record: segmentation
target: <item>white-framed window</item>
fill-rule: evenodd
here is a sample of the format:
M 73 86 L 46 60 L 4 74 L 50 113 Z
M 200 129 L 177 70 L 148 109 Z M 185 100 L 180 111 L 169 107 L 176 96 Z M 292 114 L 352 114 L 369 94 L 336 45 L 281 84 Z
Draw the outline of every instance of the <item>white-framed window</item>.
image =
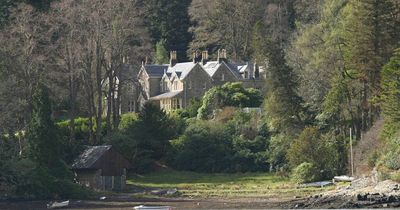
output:
M 221 81 L 225 81 L 225 76 L 222 72 L 221 79 Z

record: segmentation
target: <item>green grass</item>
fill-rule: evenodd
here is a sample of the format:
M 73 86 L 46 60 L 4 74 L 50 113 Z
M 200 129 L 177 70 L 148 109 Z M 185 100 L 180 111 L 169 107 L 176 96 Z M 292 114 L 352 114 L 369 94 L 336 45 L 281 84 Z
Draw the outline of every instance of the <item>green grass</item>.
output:
M 177 188 L 183 197 L 204 198 L 289 198 L 293 198 L 293 196 L 298 196 L 302 197 L 306 196 L 327 190 L 331 190 L 335 188 L 334 186 L 323 188 L 299 188 L 287 178 L 285 178 L 268 173 L 254 173 L 232 174 L 209 174 L 168 170 L 144 175 L 132 175 L 128 177 L 128 184 L 131 184 L 135 186 L 147 188 L 161 188 L 166 189 L 173 188 Z

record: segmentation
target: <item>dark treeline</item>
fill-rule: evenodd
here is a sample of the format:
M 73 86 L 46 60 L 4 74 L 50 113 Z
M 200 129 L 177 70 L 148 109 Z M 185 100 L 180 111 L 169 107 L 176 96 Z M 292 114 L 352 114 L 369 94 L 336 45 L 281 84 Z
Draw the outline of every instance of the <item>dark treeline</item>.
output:
M 20 196 L 42 197 L 60 195 L 56 181 L 47 186 L 44 179 L 36 179 L 46 173 L 52 180 L 70 180 L 69 176 L 50 172 L 54 167 L 61 173 L 85 145 L 113 144 L 136 165 L 135 171 L 146 172 L 156 163 L 166 163 L 177 169 L 211 172 L 274 171 L 284 174 L 293 171 L 296 181 L 303 182 L 312 175 L 312 181 L 346 173 L 348 165 L 349 128 L 357 141 L 380 117 L 386 121 L 381 137 L 385 145 L 374 153 L 371 163 L 387 171 L 400 169 L 399 126 L 399 91 L 400 3 L 396 0 L 309 0 L 256 0 L 252 1 L 232 0 L 61 0 L 21 1 L 2 0 L 0 4 L 0 117 L 0 191 L 11 192 Z M 169 113 L 147 104 L 139 114 L 119 115 L 120 98 L 117 92 L 123 90 L 125 82 L 116 80 L 126 61 L 138 68 L 143 60 L 153 63 L 168 63 L 168 51 L 177 50 L 179 61 L 189 60 L 195 50 L 208 50 L 212 58 L 216 58 L 216 50 L 226 48 L 231 61 L 254 61 L 267 69 L 266 92 L 261 93 L 253 89 L 244 89 L 238 84 L 230 84 L 209 90 L 203 98 L 194 100 L 189 108 Z M 62 149 L 49 140 L 38 138 L 34 132 L 45 133 L 53 130 Z M 48 158 L 38 151 L 50 144 L 54 150 L 64 150 Z M 240 112 L 241 108 L 249 106 L 262 107 L 262 114 Z M 31 191 L 24 195 L 18 190 L 25 187 L 44 190 L 40 192 Z M 28 164 L 32 161 L 40 167 L 16 170 Z M 45 165 L 41 158 L 55 159 Z M 46 107 L 40 100 L 48 100 L 50 107 Z M 32 184 L 25 180 L 39 180 Z M 71 183 L 70 191 L 76 190 Z

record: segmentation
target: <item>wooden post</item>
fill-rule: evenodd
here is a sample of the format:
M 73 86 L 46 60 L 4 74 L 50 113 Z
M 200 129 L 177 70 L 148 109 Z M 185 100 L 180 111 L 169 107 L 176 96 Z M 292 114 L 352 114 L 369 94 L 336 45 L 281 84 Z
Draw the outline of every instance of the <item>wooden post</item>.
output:
M 351 169 L 351 176 L 354 177 L 354 164 L 353 155 L 352 140 L 352 128 L 350 128 L 350 153 Z

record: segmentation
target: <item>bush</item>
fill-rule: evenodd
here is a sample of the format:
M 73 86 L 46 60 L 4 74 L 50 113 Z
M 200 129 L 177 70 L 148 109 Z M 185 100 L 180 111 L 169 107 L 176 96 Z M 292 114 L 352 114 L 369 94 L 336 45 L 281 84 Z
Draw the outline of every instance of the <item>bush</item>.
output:
M 319 179 L 319 178 L 317 175 L 317 169 L 312 163 L 304 162 L 293 169 L 292 174 L 292 180 L 297 183 L 299 184 L 301 183 L 305 183 L 315 181 Z
M 173 164 L 177 169 L 201 172 L 228 172 L 232 171 L 232 161 L 231 161 L 233 154 L 230 135 L 222 124 L 215 122 L 198 121 L 197 123 L 191 124 L 180 138 L 173 141 L 172 144 L 176 152 Z
M 368 164 L 368 166 L 372 168 L 373 167 L 375 166 L 377 161 L 379 157 L 379 153 L 376 151 L 371 152 L 368 156 L 368 160 L 367 158 Z
M 127 129 L 134 123 L 138 120 L 138 117 L 136 113 L 127 113 L 122 115 L 121 116 L 121 117 L 118 129 L 121 131 L 125 131 Z
M 287 156 L 289 162 L 292 167 L 296 167 L 304 162 L 311 163 L 318 169 L 318 178 L 325 179 L 329 179 L 336 174 L 340 165 L 338 159 L 338 154 L 336 142 L 331 139 L 329 135 L 327 136 L 322 136 L 319 131 L 317 127 L 309 127 L 304 129 L 304 130 L 300 135 L 291 145 L 288 151 Z
M 394 147 L 396 148 L 391 148 L 383 157 L 383 162 L 384 166 L 385 166 L 390 169 L 395 170 L 399 170 L 400 168 L 400 148 L 398 148 Z
M 400 182 L 400 171 L 396 171 L 398 172 L 394 172 L 391 176 L 390 179 L 397 182 Z
M 241 83 L 235 82 L 237 83 L 227 83 L 222 86 L 214 87 L 207 91 L 202 99 L 202 103 L 198 110 L 198 119 L 208 119 L 213 117 L 213 110 L 217 110 L 226 106 L 239 107 L 259 107 L 262 103 L 263 98 L 260 91 L 252 88 L 244 88 Z

